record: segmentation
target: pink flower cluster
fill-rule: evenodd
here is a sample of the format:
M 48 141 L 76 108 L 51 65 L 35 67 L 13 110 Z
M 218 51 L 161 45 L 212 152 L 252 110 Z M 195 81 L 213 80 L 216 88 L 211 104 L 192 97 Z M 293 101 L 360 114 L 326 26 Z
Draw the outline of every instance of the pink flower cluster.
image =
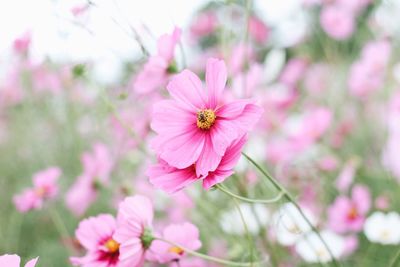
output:
M 156 234 L 153 229 L 153 206 L 150 200 L 146 197 L 139 195 L 128 197 L 119 205 L 118 214 L 116 219 L 111 215 L 107 214 L 103 214 L 83 220 L 79 225 L 76 231 L 76 236 L 78 240 L 87 251 L 83 257 L 71 257 L 71 263 L 75 266 L 89 267 L 93 266 L 116 267 L 138 267 L 142 266 L 146 260 L 152 262 L 157 262 L 161 264 L 173 264 L 183 259 L 186 254 L 185 249 L 196 250 L 200 248 L 201 244 L 197 227 L 190 223 L 174 224 L 165 227 L 162 235 Z
M 227 71 L 224 61 L 212 58 L 207 61 L 206 72 L 206 91 L 203 87 L 201 80 L 189 70 L 185 70 L 173 77 L 167 88 L 173 99 L 161 101 L 155 104 L 151 126 L 157 135 L 152 144 L 158 156 L 158 164 L 150 167 L 147 173 L 153 185 L 170 193 L 175 192 L 198 180 L 202 180 L 204 188 L 208 189 L 214 185 L 221 182 L 233 173 L 232 169 L 239 158 L 241 150 L 245 142 L 247 133 L 254 127 L 262 113 L 262 109 L 251 100 L 245 99 L 225 102 L 223 96 L 227 78 Z
M 41 209 L 45 200 L 49 200 L 55 198 L 58 192 L 58 188 L 57 181 L 61 175 L 61 170 L 57 167 L 51 167 L 41 171 L 34 174 L 33 179 L 33 188 L 29 188 L 25 190 L 20 194 L 15 196 L 13 200 L 16 207 L 18 211 L 22 212 L 26 212 L 33 209 Z

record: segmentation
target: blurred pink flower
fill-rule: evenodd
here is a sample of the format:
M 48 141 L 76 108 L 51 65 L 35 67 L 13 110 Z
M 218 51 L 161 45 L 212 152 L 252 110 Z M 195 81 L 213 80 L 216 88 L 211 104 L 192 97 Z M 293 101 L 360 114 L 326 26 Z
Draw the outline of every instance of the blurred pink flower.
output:
M 173 167 L 180 169 L 185 169 L 194 164 L 197 176 L 204 176 L 211 172 L 216 170 L 226 150 L 234 140 L 242 136 L 253 128 L 262 114 L 262 109 L 250 100 L 238 100 L 223 104 L 222 95 L 227 79 L 226 67 L 223 61 L 216 59 L 208 59 L 206 73 L 207 94 L 204 90 L 201 80 L 189 70 L 185 70 L 174 77 L 167 87 L 174 100 L 163 100 L 154 106 L 153 119 L 150 127 L 159 135 L 153 141 L 152 145 L 159 157 Z
M 323 29 L 331 38 L 339 40 L 344 40 L 349 38 L 353 33 L 355 29 L 355 22 L 354 15 L 348 10 L 339 5 L 327 5 L 329 6 L 324 6 L 321 12 L 320 17 L 320 24 Z
M 391 50 L 391 44 L 386 40 L 382 40 L 380 41 L 374 41 L 366 44 L 364 48 L 360 59 L 353 63 L 350 70 L 350 75 L 348 81 L 348 85 L 351 93 L 357 97 L 364 98 L 374 92 L 382 86 L 384 81 L 386 67 L 390 58 Z
M 353 188 L 351 198 L 346 197 L 342 196 L 337 197 L 334 203 L 329 207 L 328 212 L 328 218 L 331 229 L 339 233 L 352 232 L 358 232 L 362 230 L 367 212 L 369 211 L 371 204 L 371 197 L 368 188 L 362 185 L 355 185 Z
M 180 224 L 173 224 L 166 227 L 163 231 L 162 238 L 182 246 L 184 248 L 194 251 L 201 247 L 201 242 L 199 239 L 199 232 L 197 227 L 189 222 L 187 222 Z M 160 240 L 154 240 L 150 248 L 151 252 L 155 254 L 154 255 L 159 263 L 163 264 L 168 263 L 175 261 L 179 261 L 186 255 L 185 251 L 181 247 L 172 245 Z
M 116 220 L 112 215 L 106 214 L 100 214 L 100 215 L 86 219 L 81 221 L 76 232 L 76 237 L 80 243 L 87 251 L 86 255 L 82 257 L 71 257 L 70 259 L 71 263 L 75 266 L 89 267 L 93 266 L 116 267 L 120 267 L 125 266 L 119 263 L 119 243 L 115 241 L 112 237 L 116 229 Z
M 12 255 L 5 254 L 5 255 L 0 256 L 0 266 L 5 267 L 20 267 L 20 258 L 19 256 L 14 254 Z M 36 264 L 38 260 L 38 258 L 36 258 L 31 260 L 25 264 L 25 267 L 34 267 Z
M 32 32 L 28 31 L 26 32 L 14 40 L 13 45 L 13 49 L 18 53 L 23 54 L 27 53 L 28 50 L 31 43 L 31 33 Z
M 113 167 L 113 161 L 107 147 L 104 144 L 96 143 L 91 152 L 86 152 L 81 156 L 81 161 L 83 165 L 83 172 L 76 180 L 66 194 L 66 205 L 75 215 L 79 216 L 83 215 L 86 210 L 95 200 L 97 196 L 98 187 L 108 184 L 109 177 Z
M 210 11 L 208 11 L 200 14 L 195 18 L 190 27 L 190 32 L 192 36 L 196 39 L 201 37 L 206 36 L 214 32 L 216 29 L 218 25 L 218 20 L 214 12 Z
M 14 196 L 13 200 L 16 207 L 18 211 L 22 212 L 26 212 L 32 209 L 39 209 L 43 206 L 43 202 L 46 200 L 52 199 L 56 197 L 58 192 L 58 188 L 57 181 L 61 174 L 61 170 L 57 167 L 51 167 L 33 175 L 33 183 L 34 187 L 27 189 L 19 195 Z
M 244 70 L 246 66 L 246 63 L 252 62 L 255 56 L 255 52 L 254 52 L 252 47 L 243 43 L 240 43 L 234 47 L 233 48 L 230 55 L 228 63 L 229 72 L 232 76 L 236 75 Z
M 280 73 L 279 81 L 290 87 L 294 87 L 300 80 L 303 76 L 306 70 L 307 70 L 307 66 L 308 62 L 304 59 L 300 58 L 292 58 L 294 59 L 290 59 L 283 69 L 281 75 Z
M 222 159 L 215 170 L 211 171 L 207 175 L 198 176 L 194 165 L 181 169 L 171 167 L 169 164 L 160 158 L 158 164 L 150 167 L 147 172 L 151 182 L 154 186 L 163 190 L 169 193 L 173 193 L 180 190 L 194 182 L 200 180 L 203 182 L 203 188 L 209 189 L 216 184 L 224 181 L 225 179 L 233 174 L 233 169 L 240 157 L 242 149 L 247 139 L 244 135 L 243 137 L 236 140 L 228 147 Z
M 254 39 L 257 43 L 261 44 L 265 44 L 268 39 L 270 32 L 270 30 L 263 21 L 259 18 L 255 16 L 251 16 L 249 22 L 249 33 Z
M 120 255 L 119 260 L 123 266 L 135 267 L 139 267 L 143 266 L 147 249 L 149 248 L 153 240 L 150 232 L 153 218 L 153 206 L 150 200 L 146 197 L 139 195 L 132 197 L 127 197 L 119 206 L 117 220 L 117 229 L 112 238 L 119 243 Z
M 336 179 L 336 183 L 335 184 L 337 189 L 341 192 L 346 192 L 353 182 L 356 170 L 357 165 L 357 161 L 355 160 L 349 160 L 345 165 L 340 173 Z
M 158 39 L 157 44 L 158 51 L 156 55 L 150 57 L 148 61 L 144 66 L 137 76 L 134 82 L 133 87 L 134 91 L 139 94 L 147 94 L 166 85 L 169 77 L 169 72 L 173 72 L 172 70 L 168 70 L 173 62 L 175 48 L 179 41 L 181 34 L 181 30 L 176 27 L 171 35 L 165 34 Z

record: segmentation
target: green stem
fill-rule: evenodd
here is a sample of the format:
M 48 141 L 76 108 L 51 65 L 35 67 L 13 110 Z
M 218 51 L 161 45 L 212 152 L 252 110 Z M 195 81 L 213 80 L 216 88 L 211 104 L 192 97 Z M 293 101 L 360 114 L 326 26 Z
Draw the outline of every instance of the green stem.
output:
M 70 236 L 68 231 L 62 219 L 56 209 L 52 208 L 49 208 L 49 210 L 50 216 L 58 232 L 62 242 L 63 240 L 63 238 L 67 238 Z M 67 245 L 68 249 L 72 252 L 74 250 L 70 247 L 72 246 Z
M 247 236 L 250 250 L 250 256 L 251 266 L 253 266 L 254 249 L 254 245 L 253 240 L 249 231 L 246 221 L 242 212 L 239 204 L 237 200 L 233 197 L 233 202 L 239 214 L 244 228 Z
M 284 193 L 283 192 L 279 192 L 279 193 L 276 197 L 269 199 L 251 199 L 246 197 L 240 196 L 230 191 L 222 184 L 216 184 L 215 187 L 217 188 L 228 195 L 236 199 L 242 200 L 242 201 L 251 203 L 268 204 L 274 203 L 279 201 L 284 195 Z
M 294 205 L 306 222 L 309 225 L 313 232 L 315 232 L 322 243 L 327 250 L 330 255 L 332 262 L 336 267 L 340 266 L 340 265 L 333 254 L 331 250 L 317 229 L 310 221 L 298 204 L 291 195 L 284 187 L 280 185 L 278 181 L 272 177 L 269 173 L 256 163 L 253 159 L 243 152 L 241 153 L 270 181 L 277 190 L 283 193 L 285 198 Z
M 178 244 L 168 240 L 161 238 L 156 237 L 156 240 L 162 241 L 171 245 L 175 247 L 178 247 L 186 252 L 186 253 L 196 257 L 202 258 L 202 259 L 229 266 L 236 266 L 249 267 L 253 265 L 254 264 L 263 264 L 267 263 L 265 261 L 259 262 L 235 262 L 227 260 L 222 259 L 204 254 L 185 248 Z
M 394 257 L 391 261 L 391 262 L 389 266 L 390 267 L 395 267 L 399 265 L 397 265 L 400 261 L 400 248 Z

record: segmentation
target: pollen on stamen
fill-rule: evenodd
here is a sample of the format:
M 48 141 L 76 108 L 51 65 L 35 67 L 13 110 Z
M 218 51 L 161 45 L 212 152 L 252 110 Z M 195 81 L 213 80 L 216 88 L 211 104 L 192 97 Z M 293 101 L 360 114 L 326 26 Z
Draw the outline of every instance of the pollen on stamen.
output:
M 209 130 L 212 126 L 214 123 L 216 119 L 216 116 L 213 110 L 209 109 L 206 109 L 198 111 L 197 116 L 197 127 L 203 130 Z
M 178 254 L 181 255 L 185 252 L 184 251 L 182 248 L 175 246 L 171 247 L 170 247 L 168 251 L 172 253 Z
M 114 253 L 118 251 L 119 249 L 119 245 L 120 247 L 119 243 L 112 239 L 109 239 L 104 245 L 108 250 L 110 253 Z

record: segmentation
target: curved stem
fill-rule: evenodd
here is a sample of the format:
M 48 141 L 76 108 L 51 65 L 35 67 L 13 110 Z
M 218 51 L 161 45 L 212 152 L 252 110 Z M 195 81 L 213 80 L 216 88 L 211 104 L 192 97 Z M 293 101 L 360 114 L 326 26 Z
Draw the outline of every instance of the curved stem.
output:
M 284 197 L 296 207 L 300 214 L 311 228 L 313 232 L 315 232 L 322 243 L 330 255 L 332 262 L 335 266 L 340 266 L 340 265 L 333 254 L 331 250 L 315 226 L 312 224 L 298 204 L 291 195 L 284 187 L 280 185 L 278 181 L 272 177 L 269 173 L 256 163 L 253 159 L 243 152 L 241 153 L 271 182 L 276 189 L 283 193 Z
M 222 184 L 216 184 L 215 187 L 217 188 L 228 195 L 239 200 L 241 200 L 245 202 L 254 203 L 265 204 L 269 204 L 277 202 L 284 196 L 284 193 L 283 192 L 279 192 L 279 193 L 276 197 L 269 199 L 251 199 L 246 197 L 240 196 L 230 191 Z
M 254 264 L 265 264 L 265 261 L 261 262 L 235 262 L 227 260 L 222 259 L 204 254 L 185 248 L 180 245 L 168 240 L 162 238 L 156 237 L 154 238 L 157 240 L 162 241 L 176 247 L 178 247 L 186 252 L 186 253 L 196 257 L 202 258 L 202 259 L 225 265 L 234 266 L 250 267 Z
M 253 266 L 254 249 L 254 245 L 252 237 L 249 231 L 248 226 L 245 219 L 239 204 L 237 200 L 233 196 L 233 202 L 239 214 L 248 239 L 249 246 L 250 250 L 250 256 L 251 266 Z
M 394 267 L 398 265 L 396 264 L 400 262 L 400 248 L 394 257 L 391 261 L 391 262 L 389 266 L 390 267 Z

